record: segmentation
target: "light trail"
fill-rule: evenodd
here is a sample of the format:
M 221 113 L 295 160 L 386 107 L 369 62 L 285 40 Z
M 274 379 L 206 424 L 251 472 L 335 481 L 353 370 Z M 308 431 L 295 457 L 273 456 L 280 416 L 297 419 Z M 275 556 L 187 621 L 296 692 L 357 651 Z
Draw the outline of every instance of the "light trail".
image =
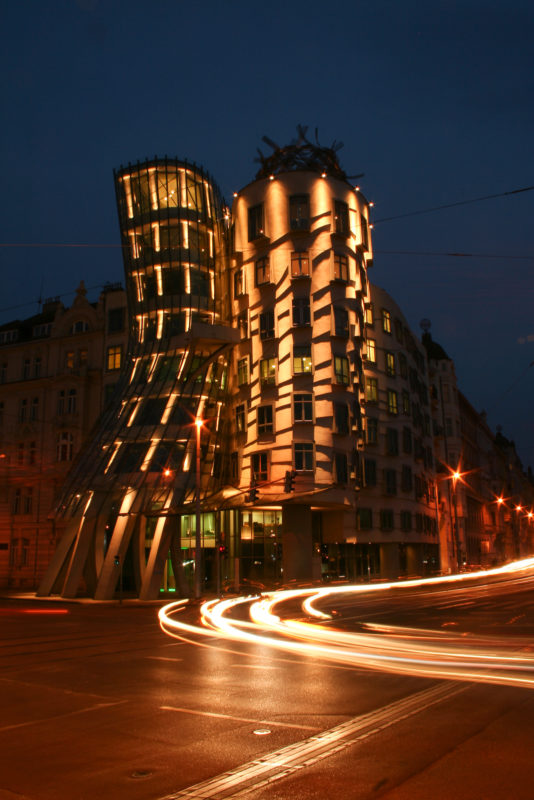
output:
M 534 653 L 530 652 L 532 640 L 509 636 L 505 639 L 458 632 L 407 627 L 361 621 L 359 631 L 346 632 L 325 623 L 334 617 L 316 606 L 336 598 L 348 598 L 364 594 L 379 595 L 393 589 L 401 594 L 408 589 L 424 587 L 466 587 L 472 595 L 487 595 L 488 583 L 480 587 L 474 584 L 482 578 L 502 579 L 494 585 L 496 591 L 525 580 L 534 580 L 534 559 L 525 559 L 495 569 L 466 574 L 368 585 L 342 585 L 331 587 L 312 587 L 264 593 L 260 596 L 210 600 L 202 605 L 200 611 L 200 624 L 195 625 L 176 618 L 177 611 L 183 611 L 187 600 L 166 605 L 159 612 L 160 625 L 166 633 L 177 638 L 184 638 L 184 632 L 271 647 L 300 655 L 362 668 L 426 677 L 490 683 L 534 688 Z M 294 613 L 283 614 L 285 605 L 299 601 L 299 610 L 308 616 L 308 620 L 294 619 Z M 244 610 L 248 610 L 248 619 L 237 618 Z M 436 594 L 428 594 L 430 601 Z

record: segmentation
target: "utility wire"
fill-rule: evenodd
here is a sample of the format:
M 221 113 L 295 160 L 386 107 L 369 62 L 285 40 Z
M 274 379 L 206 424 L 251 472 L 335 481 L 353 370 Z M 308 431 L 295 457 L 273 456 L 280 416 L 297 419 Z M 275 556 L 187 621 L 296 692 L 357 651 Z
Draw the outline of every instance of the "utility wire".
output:
M 374 220 L 373 224 L 424 214 L 445 209 L 502 197 L 517 194 L 534 190 L 534 186 L 530 186 L 495 194 L 488 195 L 470 199 L 418 210 Z

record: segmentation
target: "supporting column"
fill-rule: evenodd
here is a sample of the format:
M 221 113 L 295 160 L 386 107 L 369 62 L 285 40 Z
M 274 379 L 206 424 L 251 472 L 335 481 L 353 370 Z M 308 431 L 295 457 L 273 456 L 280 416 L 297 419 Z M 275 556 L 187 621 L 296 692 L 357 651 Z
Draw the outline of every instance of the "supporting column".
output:
M 312 527 L 312 516 L 311 507 L 303 505 L 288 505 L 283 507 L 282 520 L 283 564 L 284 583 L 292 580 L 303 581 L 311 581 L 313 577 L 313 550 Z
M 397 543 L 380 543 L 380 574 L 382 578 L 386 578 L 390 580 L 394 580 L 398 579 L 401 573 L 401 570 L 399 554 L 399 547 Z

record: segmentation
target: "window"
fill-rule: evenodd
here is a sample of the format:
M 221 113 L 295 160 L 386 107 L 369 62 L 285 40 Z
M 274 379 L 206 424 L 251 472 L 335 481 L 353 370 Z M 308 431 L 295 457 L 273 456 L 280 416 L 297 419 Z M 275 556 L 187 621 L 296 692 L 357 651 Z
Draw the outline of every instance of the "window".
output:
M 294 443 L 294 469 L 297 471 L 313 471 L 314 457 L 314 447 L 313 443 Z
M 313 398 L 311 393 L 298 393 L 294 395 L 293 402 L 294 422 L 313 422 Z
M 413 488 L 413 479 L 412 470 L 409 465 L 403 465 L 401 475 L 401 488 L 403 492 L 411 492 Z
M 273 415 L 273 405 L 263 405 L 258 407 L 257 412 L 257 417 L 258 435 L 272 434 L 274 432 Z
M 409 415 L 411 412 L 411 407 L 410 396 L 408 392 L 404 390 L 402 393 L 402 405 L 403 413 Z
M 292 302 L 293 312 L 293 325 L 298 326 L 309 325 L 311 320 L 310 313 L 310 301 L 309 297 L 295 297 Z
M 370 530 L 372 527 L 372 508 L 359 508 L 357 511 L 358 525 L 359 530 Z
M 60 432 L 57 437 L 57 461 L 71 461 L 73 454 L 73 434 L 66 432 Z
M 348 480 L 348 476 L 347 457 L 345 453 L 335 453 L 334 458 L 335 474 L 336 482 L 339 484 L 346 484 Z
M 375 340 L 371 339 L 366 339 L 366 355 L 365 357 L 367 361 L 372 363 L 376 363 L 376 344 Z
M 234 297 L 238 297 L 244 295 L 244 278 L 242 269 L 237 269 L 234 274 Z
M 386 494 L 391 495 L 395 495 L 397 492 L 397 486 L 396 471 L 392 469 L 384 469 L 384 478 L 385 490 Z
M 396 373 L 395 360 L 395 355 L 390 352 L 385 352 L 385 365 L 387 376 L 394 377 Z
M 402 353 L 398 353 L 399 370 L 402 378 L 407 378 L 408 373 L 407 362 L 406 356 Z
M 391 334 L 391 316 L 390 312 L 385 309 L 382 309 L 382 327 L 384 332 Z
M 262 385 L 275 385 L 276 381 L 276 358 L 270 357 L 272 358 L 265 358 L 260 360 L 260 380 Z
M 268 470 L 268 453 L 266 452 L 254 453 L 251 458 L 252 476 L 254 481 L 266 481 L 269 479 Z
M 310 269 L 308 252 L 291 252 L 291 277 L 296 278 L 310 275 Z
M 404 532 L 408 532 L 412 530 L 412 515 L 410 511 L 400 511 L 400 518 L 401 530 Z
M 381 530 L 386 531 L 390 531 L 394 529 L 394 514 L 393 510 L 389 509 L 381 509 L 380 512 L 380 526 Z
M 235 408 L 236 431 L 239 433 L 243 433 L 246 431 L 245 410 L 245 404 L 240 404 Z
M 50 335 L 52 325 L 49 323 L 45 323 L 34 326 L 33 331 L 33 338 L 39 338 Z
M 239 314 L 237 319 L 239 331 L 240 331 L 241 338 L 245 339 L 248 338 L 248 316 L 247 311 L 244 311 Z
M 17 446 L 17 463 L 21 466 L 24 462 L 24 444 L 23 442 L 19 442 Z
M 366 424 L 366 440 L 367 444 L 378 444 L 378 418 L 368 417 Z
M 368 224 L 366 218 L 360 213 L 361 242 L 361 243 L 365 250 L 369 249 Z
M 121 360 L 122 350 L 120 345 L 114 345 L 112 346 L 108 346 L 107 350 L 106 367 L 108 371 L 116 370 L 120 369 L 121 365 Z
M 403 449 L 404 453 L 410 454 L 413 448 L 412 445 L 412 432 L 410 428 L 405 426 L 403 429 Z
M 268 311 L 260 314 L 260 339 L 264 340 L 274 338 L 275 334 L 274 319 L 274 311 Z
M 347 309 L 340 307 L 333 307 L 334 321 L 334 335 L 339 337 L 348 338 L 349 334 L 349 317 Z
M 347 357 L 343 356 L 334 356 L 334 372 L 335 382 L 342 385 L 348 385 L 349 381 L 349 362 Z
M 5 344 L 17 341 L 18 337 L 18 330 L 14 329 L 9 330 L 0 332 L 0 344 Z
M 30 358 L 26 358 L 23 362 L 22 378 L 25 380 L 30 379 L 31 362 Z
M 22 514 L 32 514 L 33 496 L 33 487 L 27 487 L 23 495 L 23 507 Z
M 72 414 L 76 413 L 77 407 L 77 389 L 73 388 L 69 390 L 67 400 L 67 413 Z
M 346 282 L 349 280 L 349 276 L 348 259 L 347 255 L 342 254 L 338 253 L 334 253 L 334 279 L 341 280 Z
M 40 356 L 38 356 L 34 358 L 33 369 L 33 374 L 34 378 L 39 378 L 41 375 L 42 360 Z
M 365 486 L 375 486 L 377 482 L 377 478 L 376 461 L 372 459 L 367 459 L 367 457 L 364 461 L 364 476 Z
M 36 442 L 34 441 L 30 441 L 28 447 L 28 463 L 32 465 L 36 463 Z
M 233 451 L 230 456 L 230 471 L 231 479 L 235 481 L 239 480 L 239 460 L 237 451 Z
M 12 501 L 12 514 L 16 515 L 21 513 L 22 497 L 22 489 L 17 487 L 14 491 Z
M 387 428 L 386 433 L 386 453 L 389 455 L 398 455 L 399 450 L 398 435 L 398 431 L 393 428 Z
M 312 369 L 311 345 L 304 345 L 302 346 L 294 346 L 293 351 L 293 374 L 307 373 L 311 373 Z
M 334 203 L 334 212 L 335 232 L 343 235 L 348 236 L 350 232 L 349 225 L 349 212 L 347 203 L 337 200 Z
M 34 421 L 38 420 L 39 416 L 39 397 L 34 397 L 31 404 L 30 411 L 30 421 Z
M 123 332 L 125 325 L 125 308 L 123 307 L 108 309 L 107 321 L 108 325 L 108 332 L 112 333 Z
M 398 415 L 398 403 L 397 392 L 393 390 L 388 390 L 387 396 L 388 398 L 388 412 L 393 415 Z
M 337 433 L 345 435 L 349 433 L 349 418 L 348 407 L 346 403 L 334 403 L 334 426 Z
M 245 357 L 238 360 L 237 365 L 237 380 L 239 387 L 248 383 L 248 357 Z
M 310 214 L 309 195 L 294 195 L 289 198 L 289 206 L 290 228 L 292 230 L 308 230 L 310 226 Z
M 365 398 L 367 402 L 374 403 L 378 403 L 378 380 L 375 378 L 370 378 L 366 376 L 365 379 Z
M 19 410 L 18 419 L 20 423 L 26 422 L 28 411 L 28 401 L 25 397 L 19 401 Z
M 86 332 L 89 330 L 89 326 L 87 322 L 83 320 L 79 320 L 72 324 L 71 333 L 76 334 Z
M 255 263 L 255 281 L 257 287 L 264 284 L 270 283 L 271 280 L 270 275 L 270 262 L 268 257 L 260 257 Z
M 8 364 L 4 361 L 0 366 L 0 383 L 5 383 L 7 380 L 7 372 Z
M 373 326 L 374 322 L 373 306 L 374 305 L 370 304 L 365 306 L 364 317 L 366 325 L 371 326 Z
M 263 224 L 263 204 L 260 204 L 248 209 L 248 237 L 249 241 L 253 241 L 264 235 Z
M 403 326 L 401 321 L 399 319 L 395 319 L 394 325 L 395 327 L 395 335 L 398 341 L 402 344 L 404 340 L 403 330 Z

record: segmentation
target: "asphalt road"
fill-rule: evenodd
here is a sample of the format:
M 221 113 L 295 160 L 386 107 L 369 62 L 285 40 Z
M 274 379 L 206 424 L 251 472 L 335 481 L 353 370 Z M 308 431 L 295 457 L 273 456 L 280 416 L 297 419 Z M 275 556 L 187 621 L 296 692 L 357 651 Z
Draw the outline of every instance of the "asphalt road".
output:
M 169 639 L 157 624 L 158 605 L 71 603 L 9 599 L 0 602 L 0 800 L 95 800 L 159 800 L 182 797 L 304 800 L 328 797 L 399 800 L 439 800 L 452 797 L 486 800 L 531 800 L 534 796 L 534 694 L 531 689 L 393 674 L 322 661 L 307 655 L 274 650 L 266 644 L 233 642 L 222 637 L 202 638 L 190 633 L 187 641 Z M 335 627 L 344 630 L 359 630 L 363 619 L 412 627 L 454 629 L 460 636 L 487 635 L 514 644 L 526 655 L 534 644 L 534 594 L 530 580 L 463 590 L 391 592 L 382 597 L 336 598 Z M 198 620 L 198 608 L 182 612 L 192 623 Z

